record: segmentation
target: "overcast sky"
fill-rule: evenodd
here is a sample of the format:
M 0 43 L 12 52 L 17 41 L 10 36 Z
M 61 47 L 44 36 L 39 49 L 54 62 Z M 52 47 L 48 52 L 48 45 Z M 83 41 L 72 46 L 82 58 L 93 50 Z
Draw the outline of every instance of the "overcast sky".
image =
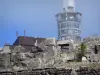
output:
M 26 35 L 28 36 L 45 37 L 56 37 L 57 39 L 57 25 L 55 15 L 60 12 L 62 12 L 62 0 L 0 0 L 0 46 L 3 46 L 5 42 L 7 42 L 11 44 L 15 41 L 16 37 L 16 31 L 20 32 L 19 33 L 19 35 L 24 35 L 24 29 L 26 29 Z M 78 11 L 82 13 L 83 14 L 82 18 L 81 29 L 82 33 L 81 35 L 82 37 L 91 36 L 95 34 L 100 34 L 100 4 L 100 0 L 75 0 L 76 2 L 76 11 Z

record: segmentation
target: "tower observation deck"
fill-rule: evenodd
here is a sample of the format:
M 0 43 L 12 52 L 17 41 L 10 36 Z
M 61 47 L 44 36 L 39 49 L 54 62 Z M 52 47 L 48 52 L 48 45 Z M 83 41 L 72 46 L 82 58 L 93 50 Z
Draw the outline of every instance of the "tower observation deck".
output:
M 81 18 L 82 14 L 78 12 L 75 12 L 75 4 L 74 0 L 63 0 L 63 11 L 60 13 L 59 13 L 56 15 L 58 28 L 58 39 L 61 40 L 67 40 L 80 41 L 81 39 L 80 35 L 81 33 L 80 28 Z

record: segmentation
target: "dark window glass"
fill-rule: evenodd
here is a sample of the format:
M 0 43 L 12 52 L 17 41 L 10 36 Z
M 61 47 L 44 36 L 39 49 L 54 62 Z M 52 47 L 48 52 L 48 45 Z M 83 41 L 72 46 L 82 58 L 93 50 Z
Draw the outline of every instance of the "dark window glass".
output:
M 66 34 L 66 30 L 61 30 L 61 34 Z
M 70 23 L 68 21 L 67 25 L 68 29 L 70 27 Z
M 79 24 L 75 23 L 75 28 L 79 28 Z
M 62 23 L 61 26 L 61 28 L 65 28 L 66 27 L 66 23 Z

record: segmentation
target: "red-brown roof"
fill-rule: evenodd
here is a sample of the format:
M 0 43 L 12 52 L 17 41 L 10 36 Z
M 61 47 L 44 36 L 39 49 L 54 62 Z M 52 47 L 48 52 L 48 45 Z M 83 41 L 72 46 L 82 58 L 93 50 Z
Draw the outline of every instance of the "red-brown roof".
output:
M 44 38 L 37 38 L 26 36 L 19 36 L 13 44 L 14 46 L 21 45 L 25 45 L 34 46 L 34 45 L 36 41 L 36 39 L 38 44 L 42 42 L 42 41 L 46 39 Z

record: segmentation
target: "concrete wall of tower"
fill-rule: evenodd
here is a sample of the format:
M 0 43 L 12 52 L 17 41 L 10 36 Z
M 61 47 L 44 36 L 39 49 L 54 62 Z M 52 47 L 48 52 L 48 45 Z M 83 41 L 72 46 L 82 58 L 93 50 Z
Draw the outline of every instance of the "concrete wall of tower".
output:
M 61 40 L 67 40 L 72 39 L 73 40 L 80 41 L 81 39 L 80 35 L 81 33 L 80 28 L 81 18 L 82 14 L 78 12 L 62 12 L 64 13 L 60 13 L 56 15 L 58 27 L 58 39 Z

